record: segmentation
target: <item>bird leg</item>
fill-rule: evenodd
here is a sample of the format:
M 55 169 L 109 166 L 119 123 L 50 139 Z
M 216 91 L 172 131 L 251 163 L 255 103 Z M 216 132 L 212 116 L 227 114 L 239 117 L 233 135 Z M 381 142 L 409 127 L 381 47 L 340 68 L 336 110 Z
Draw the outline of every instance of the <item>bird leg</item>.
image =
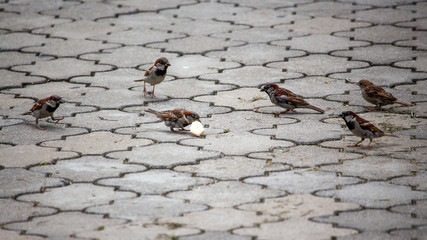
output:
M 180 128 L 180 131 L 191 131 L 183 128 Z
M 358 145 L 366 139 L 364 138 L 363 137 L 360 141 L 353 145 L 349 145 L 346 147 L 360 147 L 360 145 Z
M 143 91 L 145 97 L 146 95 L 146 83 L 144 80 L 144 84 Z
M 53 121 L 57 121 L 55 123 L 56 125 L 59 121 L 64 119 L 64 117 L 60 118 L 54 118 L 52 115 L 51 118 Z
M 155 85 L 153 85 L 153 89 L 151 95 L 151 97 L 155 98 L 153 97 L 155 97 L 154 93 L 155 87 Z
M 39 124 L 38 122 L 38 118 L 36 118 L 36 125 L 38 129 L 42 130 L 46 130 L 46 128 L 42 128 Z
M 295 110 L 293 109 L 287 109 L 287 110 L 280 112 L 276 112 L 272 113 L 276 116 L 280 116 L 278 115 L 283 114 L 289 112 L 295 112 Z
M 379 105 L 375 105 L 377 106 L 368 106 L 366 110 L 369 111 L 375 111 L 380 109 L 382 107 Z

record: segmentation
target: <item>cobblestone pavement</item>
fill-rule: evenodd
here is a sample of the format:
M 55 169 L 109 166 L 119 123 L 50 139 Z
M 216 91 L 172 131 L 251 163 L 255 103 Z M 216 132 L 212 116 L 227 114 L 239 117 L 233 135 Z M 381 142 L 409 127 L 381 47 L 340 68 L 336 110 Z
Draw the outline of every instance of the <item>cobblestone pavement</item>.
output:
M 0 0 L 0 239 L 177 239 L 181 240 L 216 239 L 426 239 L 427 233 L 427 84 L 427 2 L 414 0 L 349 0 L 327 1 L 305 0 L 221 0 L 217 1 L 173 0 L 142 1 L 132 0 Z M 198 138 L 188 133 L 172 133 L 155 116 L 143 113 L 146 108 L 161 110 L 184 108 L 198 112 L 205 127 L 205 135 Z M 265 82 L 273 82 L 304 96 L 311 103 L 326 110 L 324 115 L 305 108 L 275 118 L 272 113 L 279 110 L 258 87 Z M 356 112 L 387 132 L 395 134 L 398 138 L 383 137 L 375 140 L 372 148 L 347 148 L 360 139 L 351 135 L 337 114 L 348 110 Z M 370 112 L 355 83 L 362 79 L 368 79 L 384 87 L 400 100 L 412 103 L 410 107 L 395 105 L 385 107 L 382 111 Z M 62 96 L 65 101 L 54 114 L 66 118 L 57 124 L 40 120 L 45 131 L 37 130 L 33 117 L 19 115 L 31 108 L 35 101 L 54 94 Z M 156 87 L 156 98 L 143 97 L 141 83 L 135 83 L 159 56 L 168 58 L 171 63 L 166 80 Z

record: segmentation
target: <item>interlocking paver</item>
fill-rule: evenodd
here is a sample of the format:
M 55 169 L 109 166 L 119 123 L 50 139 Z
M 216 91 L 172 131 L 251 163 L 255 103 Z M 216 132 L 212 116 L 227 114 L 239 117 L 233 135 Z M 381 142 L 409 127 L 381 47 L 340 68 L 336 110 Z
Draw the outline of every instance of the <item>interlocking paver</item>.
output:
M 219 1 L 173 0 L 141 1 L 133 0 L 85 1 L 26 0 L 0 1 L 0 210 L 0 239 L 41 239 L 64 240 L 141 238 L 193 240 L 204 239 L 348 239 L 424 239 L 427 191 L 425 182 L 427 141 L 426 129 L 427 109 L 426 28 L 427 4 L 421 0 L 351 0 L 329 1 L 303 0 L 223 0 Z M 309 109 L 273 116 L 279 109 L 259 87 L 269 81 L 305 97 L 307 102 L 325 110 L 325 114 L 319 114 Z M 175 133 L 154 115 L 144 112 L 149 108 L 159 111 L 182 108 L 198 113 L 205 129 L 204 136 L 197 137 L 186 131 Z M 344 111 L 356 112 L 386 132 L 398 136 L 375 139 L 370 149 L 367 139 L 360 148 L 345 147 L 361 139 L 352 134 L 338 115 Z M 362 79 L 371 80 L 411 106 L 391 105 L 370 112 L 356 83 Z M 19 115 L 30 109 L 37 100 L 54 94 L 62 96 L 65 101 L 54 114 L 65 119 L 56 124 L 48 118 L 40 120 L 45 132 L 35 128 L 35 117 Z M 167 57 L 171 64 L 164 80 L 156 89 L 156 98 L 142 94 L 143 83 L 137 83 L 158 57 Z
M 255 224 L 264 222 L 277 221 L 278 217 L 273 216 L 269 215 L 258 215 L 254 212 L 245 211 L 237 210 L 233 208 L 213 208 L 206 211 L 197 212 L 193 212 L 185 215 L 181 217 L 167 218 L 163 218 L 158 221 L 161 223 L 176 223 L 183 224 L 187 227 L 192 227 L 202 229 L 208 231 L 227 231 L 238 227 L 247 226 L 249 227 Z
M 168 227 L 167 225 L 163 226 L 156 225 L 143 222 L 133 222 L 126 224 L 113 226 L 109 226 L 105 227 L 102 231 L 95 231 L 85 232 L 77 234 L 79 237 L 90 238 L 99 238 L 105 240 L 125 239 L 129 240 L 148 239 L 169 239 L 172 237 L 178 237 L 184 239 L 185 236 L 190 235 L 199 234 L 200 230 L 192 228 L 181 227 L 177 228 Z
M 265 161 L 261 160 L 248 158 L 244 157 L 225 157 L 220 159 L 207 160 L 201 161 L 198 165 L 194 165 L 178 166 L 173 169 L 176 171 L 180 171 L 194 173 L 198 176 L 212 177 L 216 179 L 223 180 L 238 180 L 242 178 L 257 175 L 262 176 L 265 172 L 269 171 L 288 170 L 289 168 L 288 166 L 280 164 L 270 164 Z
M 52 237 L 56 237 L 60 238 L 66 236 L 74 235 L 80 232 L 92 231 L 97 229 L 100 231 L 107 226 L 121 224 L 125 223 L 125 220 L 115 219 L 104 219 L 102 215 L 86 214 L 79 212 L 64 212 L 55 215 L 42 217 L 33 218 L 32 221 L 26 222 L 7 224 L 7 228 L 17 230 L 25 230 L 27 234 L 37 234 Z M 54 228 L 51 226 L 55 226 Z
M 32 165 L 40 164 L 44 164 L 53 160 L 64 158 L 76 157 L 79 155 L 74 152 L 59 152 L 53 148 L 47 148 L 39 147 L 35 145 L 19 145 L 14 147 L 0 149 L 0 154 L 5 160 L 0 163 L 3 167 L 21 167 L 23 168 Z
M 173 143 L 166 143 L 162 144 L 157 144 L 144 147 L 133 147 L 132 151 L 123 151 L 111 153 L 106 156 L 113 158 L 126 159 L 131 163 L 145 164 L 151 167 L 171 167 L 175 165 L 182 164 L 194 163 L 198 160 L 207 159 L 219 156 L 219 152 L 211 151 L 202 151 L 195 147 L 189 147 L 185 146 L 177 145 Z M 156 158 L 154 158 L 148 153 L 156 153 Z M 169 149 L 166 152 L 165 149 Z M 149 140 L 142 140 L 145 141 Z
M 244 179 L 244 183 L 261 184 L 268 186 L 268 189 L 278 189 L 289 192 L 294 193 L 310 193 L 322 189 L 335 189 L 338 185 L 353 184 L 360 182 L 360 180 L 356 178 L 350 177 L 338 177 L 335 173 L 331 173 L 319 171 L 316 171 L 312 169 L 302 169 L 300 170 L 296 170 L 280 172 L 274 172 L 269 174 L 269 176 L 261 177 L 252 177 Z
M 288 164 L 294 167 L 313 167 L 328 164 L 335 164 L 339 163 L 344 160 L 351 160 L 360 158 L 364 155 L 360 154 L 348 153 L 342 153 L 335 149 L 322 148 L 317 146 L 296 146 L 296 147 L 281 149 L 274 149 L 273 152 L 267 152 L 253 153 L 248 156 L 253 157 L 266 159 L 270 159 L 274 163 L 279 163 Z
M 108 214 L 110 217 L 115 218 L 128 219 L 134 221 L 152 221 L 160 218 L 180 216 L 186 213 L 197 211 L 195 212 L 203 211 L 207 209 L 205 205 L 190 203 L 188 203 L 182 200 L 168 198 L 158 195 L 144 195 L 139 197 L 130 199 L 117 200 L 111 205 L 97 206 L 86 209 L 86 212 L 91 213 L 97 213 Z
M 138 173 L 133 173 L 127 174 L 122 178 L 117 178 L 103 179 L 96 182 L 101 185 L 111 186 L 115 186 L 120 188 L 120 190 L 128 190 L 140 193 L 144 195 L 159 194 L 163 194 L 173 190 L 187 190 L 190 186 L 207 184 L 212 182 L 213 180 L 206 178 L 192 178 L 190 174 L 174 172 L 174 171 L 163 169 L 156 169 Z
M 107 204 L 111 201 L 115 201 L 121 199 L 127 199 L 136 197 L 136 193 L 114 191 L 113 187 L 102 187 L 91 184 L 81 183 L 76 183 L 60 188 L 47 189 L 44 193 L 23 195 L 19 196 L 17 200 L 29 202 L 37 202 L 41 206 L 48 206 L 57 208 L 65 211 L 78 210 L 82 210 L 88 207 Z
M 396 185 L 385 182 L 370 182 L 366 183 L 348 186 L 343 186 L 342 189 L 336 190 L 330 190 L 320 191 L 316 194 L 320 196 L 325 196 L 339 198 L 343 201 L 357 203 L 363 206 L 371 208 L 387 208 L 394 205 L 401 204 L 407 204 L 411 203 L 411 200 L 424 199 L 427 197 L 427 195 L 425 192 L 417 191 L 412 191 L 410 187 Z
M 0 171 L 0 197 L 11 197 L 27 192 L 39 192 L 41 188 L 52 187 L 59 187 L 65 185 L 65 180 L 58 178 L 45 178 L 44 174 L 37 172 L 29 171 L 24 169 L 18 168 L 8 168 Z

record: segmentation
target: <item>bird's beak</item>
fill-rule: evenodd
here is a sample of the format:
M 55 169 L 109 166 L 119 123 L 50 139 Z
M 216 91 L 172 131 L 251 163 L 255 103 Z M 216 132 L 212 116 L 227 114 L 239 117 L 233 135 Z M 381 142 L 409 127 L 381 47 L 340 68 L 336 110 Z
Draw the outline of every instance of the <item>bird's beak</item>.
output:
M 265 92 L 266 90 L 264 86 L 263 85 L 260 89 L 260 92 Z
M 344 113 L 343 115 L 342 113 L 338 115 L 338 117 L 343 118 L 344 118 Z
M 167 63 L 166 66 L 171 66 L 171 64 L 169 63 Z
M 62 100 L 58 100 L 57 103 L 60 104 L 65 102 L 61 99 Z
M 358 82 L 355 84 L 358 86 L 360 86 L 360 83 Z

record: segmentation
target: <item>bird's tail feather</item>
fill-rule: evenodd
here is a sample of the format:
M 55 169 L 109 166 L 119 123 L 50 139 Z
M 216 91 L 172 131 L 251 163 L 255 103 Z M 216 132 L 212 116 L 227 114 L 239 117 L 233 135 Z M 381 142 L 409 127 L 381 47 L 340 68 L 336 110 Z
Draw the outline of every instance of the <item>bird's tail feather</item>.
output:
M 141 82 L 145 81 L 145 78 L 142 79 L 134 80 L 134 82 Z
M 411 104 L 404 102 L 398 101 L 393 102 L 396 103 L 407 106 L 410 106 Z
M 393 134 L 387 133 L 385 133 L 384 136 L 395 137 L 395 138 L 399 138 L 399 136 Z
M 31 111 L 29 111 L 27 112 L 26 112 L 19 114 L 23 116 L 24 115 L 30 115 L 31 113 Z
M 306 105 L 305 108 L 308 108 L 319 112 L 323 114 L 325 111 L 317 107 L 310 105 Z
M 146 109 L 143 111 L 157 115 L 159 112 L 152 109 Z

